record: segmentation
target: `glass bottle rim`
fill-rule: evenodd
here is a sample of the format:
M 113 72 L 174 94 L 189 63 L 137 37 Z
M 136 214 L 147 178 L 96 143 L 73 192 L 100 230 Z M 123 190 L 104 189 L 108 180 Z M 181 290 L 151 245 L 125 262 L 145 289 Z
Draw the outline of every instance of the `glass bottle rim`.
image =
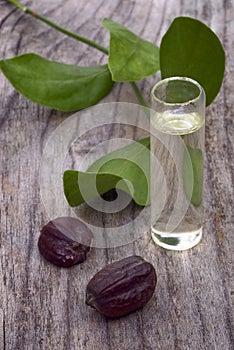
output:
M 171 106 L 175 105 L 184 106 L 189 105 L 189 104 L 198 102 L 201 98 L 203 96 L 205 96 L 205 92 L 202 86 L 195 80 L 191 78 L 182 76 L 172 76 L 174 77 L 169 77 L 161 80 L 154 85 L 151 91 L 151 98 L 161 104 L 163 104 L 166 106 Z M 199 90 L 199 94 L 194 98 L 188 100 L 184 102 L 168 102 L 164 101 L 158 97 L 156 96 L 155 91 L 159 88 L 167 84 L 171 81 L 184 81 L 189 82 L 196 86 Z

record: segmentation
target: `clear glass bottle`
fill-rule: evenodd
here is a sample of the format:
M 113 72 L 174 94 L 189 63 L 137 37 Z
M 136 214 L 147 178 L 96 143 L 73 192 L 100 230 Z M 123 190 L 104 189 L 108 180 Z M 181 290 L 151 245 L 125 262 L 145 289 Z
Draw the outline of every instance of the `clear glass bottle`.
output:
M 176 250 L 185 250 L 193 247 L 200 241 L 202 236 L 203 210 L 202 206 L 203 190 L 204 148 L 205 116 L 205 92 L 198 82 L 186 77 L 171 77 L 158 82 L 153 88 L 151 94 L 151 114 L 150 118 L 151 138 L 151 232 L 153 240 L 159 245 L 167 249 Z

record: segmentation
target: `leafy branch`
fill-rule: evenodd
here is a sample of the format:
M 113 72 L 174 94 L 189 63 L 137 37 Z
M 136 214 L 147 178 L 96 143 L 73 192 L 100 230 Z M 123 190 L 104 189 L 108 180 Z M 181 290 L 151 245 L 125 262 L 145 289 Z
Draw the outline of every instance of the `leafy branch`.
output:
M 89 39 L 72 32 L 48 19 L 44 16 L 40 14 L 37 13 L 28 7 L 22 5 L 19 1 L 15 0 L 6 0 L 11 3 L 24 12 L 41 21 L 60 32 L 61 32 L 66 35 L 86 44 L 89 46 L 94 48 L 108 55 L 109 52 L 108 49 Z M 21 89 L 23 91 L 17 90 L 19 91 L 24 95 L 33 101 L 38 103 L 55 109 L 59 109 L 63 111 L 70 111 L 84 108 L 86 108 L 81 105 L 76 106 L 73 110 L 73 107 L 68 109 L 68 107 L 65 109 L 56 105 L 51 107 L 51 105 L 38 101 L 37 102 L 35 98 L 29 96 Z M 131 82 L 131 85 L 140 104 L 145 105 L 146 107 L 146 103 L 142 95 L 136 85 L 135 82 Z M 90 105 L 97 103 L 92 101 Z M 12 81 L 13 86 L 17 89 L 17 88 Z M 106 94 L 109 92 L 107 90 Z M 102 96 L 103 97 L 106 95 Z
M 109 19 L 104 19 L 102 23 L 104 28 L 110 32 L 109 50 L 88 39 L 71 32 L 29 9 L 16 0 L 7 0 L 21 10 L 45 23 L 59 31 L 108 55 L 108 65 L 92 67 L 83 67 L 53 62 L 32 53 L 0 61 L 0 69 L 16 89 L 29 99 L 42 105 L 64 111 L 73 111 L 94 105 L 110 92 L 114 82 L 129 82 L 140 103 L 146 107 L 146 103 L 135 82 L 155 73 L 160 69 L 162 78 L 174 76 L 186 76 L 197 80 L 205 89 L 207 106 L 211 103 L 219 92 L 223 80 L 225 65 L 225 54 L 221 43 L 215 33 L 203 23 L 196 19 L 188 17 L 176 17 L 163 37 L 159 48 L 153 44 L 141 38 L 125 27 Z M 85 173 L 69 170 L 64 173 L 64 191 L 69 204 L 74 207 L 84 202 L 78 183 L 78 178 L 82 177 L 90 201 L 93 195 L 89 191 L 91 182 L 96 179 L 98 192 L 101 194 L 114 187 L 122 179 L 128 179 L 134 186 L 133 200 L 140 205 L 149 205 L 148 197 L 149 169 L 149 137 L 110 153 L 96 161 Z M 200 159 L 197 153 L 189 151 L 194 169 L 198 169 Z M 193 202 L 199 202 L 200 191 L 193 193 Z M 145 152 L 138 152 L 139 144 L 145 147 Z M 126 154 L 128 155 L 127 161 L 120 158 Z M 142 173 L 139 168 L 138 164 L 142 165 Z M 188 188 L 190 182 L 186 180 Z M 187 179 L 189 175 L 185 174 Z
M 51 27 L 64 34 L 77 40 L 97 49 L 102 52 L 106 54 L 108 54 L 108 49 L 86 38 L 68 30 L 55 23 L 51 21 L 45 17 L 37 13 L 28 7 L 25 6 L 16 0 L 6 0 L 11 3 L 27 14 L 28 14 L 41 21 L 45 23 Z

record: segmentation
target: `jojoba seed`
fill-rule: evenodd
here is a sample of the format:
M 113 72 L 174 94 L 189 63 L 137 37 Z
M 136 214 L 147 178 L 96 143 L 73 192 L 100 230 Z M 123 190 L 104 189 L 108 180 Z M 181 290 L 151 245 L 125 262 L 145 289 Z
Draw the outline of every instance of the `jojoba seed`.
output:
M 69 267 L 75 264 L 83 262 L 86 260 L 86 255 L 89 251 L 92 240 L 92 234 L 88 227 L 84 223 L 77 219 L 70 217 L 61 217 L 55 219 L 51 221 L 42 228 L 41 233 L 39 237 L 38 243 L 38 247 L 41 255 L 47 260 L 53 264 L 62 267 Z
M 142 307 L 149 301 L 153 294 L 156 286 L 157 279 L 155 270 L 152 264 L 145 261 L 141 256 L 131 256 L 108 265 L 98 272 L 89 282 L 86 289 L 86 303 L 107 317 L 119 317 L 125 315 Z

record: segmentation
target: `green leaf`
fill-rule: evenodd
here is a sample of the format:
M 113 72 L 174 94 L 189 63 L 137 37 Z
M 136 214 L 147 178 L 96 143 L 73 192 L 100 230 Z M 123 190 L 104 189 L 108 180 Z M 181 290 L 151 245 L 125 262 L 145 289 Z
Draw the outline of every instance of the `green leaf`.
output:
M 85 108 L 95 104 L 106 95 L 107 95 L 112 88 L 112 79 L 107 65 L 94 67 L 82 67 L 49 61 L 35 54 L 31 53 L 0 61 L 0 68 L 4 74 L 14 87 L 18 91 L 26 97 L 34 102 L 52 108 L 64 111 L 73 111 Z
M 74 207 L 79 205 L 85 201 L 91 200 L 96 196 L 95 192 L 96 188 L 100 195 L 116 187 L 125 191 L 132 195 L 134 201 L 138 204 L 144 206 L 149 204 L 149 195 L 150 191 L 149 187 L 150 165 L 150 153 L 149 149 L 150 145 L 149 137 L 139 141 L 131 143 L 131 144 L 109 153 L 105 156 L 100 158 L 89 167 L 86 172 L 70 170 L 65 171 L 63 179 L 65 196 L 70 206 Z M 127 185 L 122 180 L 126 180 L 130 182 L 134 192 L 132 194 Z M 85 193 L 85 198 L 81 195 Z
M 211 103 L 219 92 L 223 80 L 225 65 L 225 54 L 221 43 L 216 35 L 211 29 L 201 22 L 195 19 L 187 17 L 179 17 L 174 20 L 166 33 L 162 39 L 160 47 L 160 64 L 162 79 L 173 76 L 184 76 L 192 78 L 199 82 L 205 90 L 206 96 L 206 102 L 208 106 Z
M 203 154 L 201 149 L 197 148 L 193 148 L 187 145 L 185 151 L 184 155 L 183 168 L 183 179 L 185 192 L 187 196 L 190 201 L 194 206 L 198 206 L 201 204 L 203 195 L 203 175 L 204 159 Z
M 159 68 L 159 48 L 153 44 L 139 37 L 125 27 L 109 19 L 104 19 L 102 23 L 104 28 L 110 31 L 110 36 L 109 59 L 108 63 L 112 76 L 113 81 L 121 82 L 130 81 L 134 81 L 142 79 L 147 76 L 154 74 Z

